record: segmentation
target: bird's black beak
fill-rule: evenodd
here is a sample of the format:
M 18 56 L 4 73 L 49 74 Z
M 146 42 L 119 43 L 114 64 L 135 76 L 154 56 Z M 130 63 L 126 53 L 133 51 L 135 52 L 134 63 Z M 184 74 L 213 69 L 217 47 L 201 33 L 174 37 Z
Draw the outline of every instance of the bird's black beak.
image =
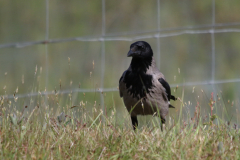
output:
M 127 57 L 132 57 L 140 55 L 139 54 L 137 50 L 137 47 L 135 46 L 133 47 L 129 50 L 129 51 L 127 55 Z
M 133 57 L 136 53 L 134 51 L 130 50 L 127 55 L 127 57 Z

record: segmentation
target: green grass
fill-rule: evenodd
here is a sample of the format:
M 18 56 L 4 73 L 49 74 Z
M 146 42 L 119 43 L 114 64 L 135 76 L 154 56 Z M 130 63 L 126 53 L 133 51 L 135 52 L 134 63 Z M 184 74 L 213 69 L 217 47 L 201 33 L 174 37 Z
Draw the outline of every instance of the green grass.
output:
M 216 115 L 209 113 L 210 118 L 204 119 L 200 109 L 201 104 L 197 104 L 194 116 L 188 115 L 186 119 L 182 112 L 183 103 L 179 111 L 179 117 L 173 118 L 169 118 L 163 132 L 161 132 L 159 125 L 158 117 L 152 118 L 147 122 L 152 125 L 143 125 L 138 128 L 136 132 L 132 130 L 129 116 L 126 111 L 118 113 L 114 106 L 109 110 L 107 115 L 93 103 L 85 103 L 81 102 L 79 106 L 72 106 L 70 101 L 66 102 L 66 107 L 54 109 L 50 107 L 61 100 L 56 93 L 52 98 L 49 95 L 48 99 L 54 101 L 46 105 L 44 100 L 45 96 L 38 95 L 36 106 L 33 102 L 19 111 L 12 101 L 1 97 L 1 122 L 0 133 L 1 137 L 0 150 L 1 159 L 227 159 L 240 159 L 240 152 L 238 147 L 240 138 L 238 129 L 237 129 L 226 123 Z

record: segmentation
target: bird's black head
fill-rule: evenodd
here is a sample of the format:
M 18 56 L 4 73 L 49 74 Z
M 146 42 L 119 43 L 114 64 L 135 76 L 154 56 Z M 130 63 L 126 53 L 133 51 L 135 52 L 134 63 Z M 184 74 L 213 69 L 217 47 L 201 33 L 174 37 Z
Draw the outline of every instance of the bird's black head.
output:
M 153 52 L 150 45 L 147 42 L 143 41 L 138 41 L 136 42 L 132 44 L 131 43 L 130 50 L 127 55 L 128 57 L 139 58 L 143 58 L 143 59 L 147 58 L 151 58 L 153 56 Z

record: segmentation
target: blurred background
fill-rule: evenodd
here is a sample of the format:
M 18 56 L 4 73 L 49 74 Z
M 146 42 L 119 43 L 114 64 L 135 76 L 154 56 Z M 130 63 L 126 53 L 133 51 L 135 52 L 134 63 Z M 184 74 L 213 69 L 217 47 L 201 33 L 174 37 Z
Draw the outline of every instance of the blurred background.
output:
M 13 102 L 13 106 L 21 108 L 25 105 L 39 103 L 39 99 L 33 99 L 41 94 L 49 96 L 44 100 L 45 104 L 51 107 L 57 107 L 61 112 L 61 107 L 81 104 L 81 102 L 88 102 L 88 109 L 96 106 L 109 112 L 114 107 L 118 110 L 125 112 L 124 106 L 118 92 L 118 81 L 124 70 L 128 69 L 131 59 L 126 56 L 131 43 L 140 40 L 149 42 L 154 52 L 158 67 L 172 87 L 173 94 L 183 100 L 171 103 L 177 108 L 171 111 L 170 116 L 177 115 L 183 102 L 184 113 L 189 113 L 193 116 L 198 101 L 204 114 L 209 115 L 210 111 L 209 102 L 213 92 L 215 102 L 214 107 L 214 113 L 221 115 L 227 111 L 226 118 L 230 120 L 238 121 L 238 116 L 240 88 L 240 76 L 239 72 L 240 62 L 240 18 L 239 14 L 240 8 L 240 1 L 236 0 L 227 1 L 201 0 L 182 1 L 174 0 L 169 1 L 157 0 L 146 1 L 142 0 L 132 0 L 112 1 L 108 0 L 96 1 L 89 1 L 85 0 L 77 1 L 54 0 L 38 1 L 16 1 L 10 0 L 6 1 L 0 0 L 0 95 Z M 53 99 L 56 93 L 62 94 L 60 100 Z

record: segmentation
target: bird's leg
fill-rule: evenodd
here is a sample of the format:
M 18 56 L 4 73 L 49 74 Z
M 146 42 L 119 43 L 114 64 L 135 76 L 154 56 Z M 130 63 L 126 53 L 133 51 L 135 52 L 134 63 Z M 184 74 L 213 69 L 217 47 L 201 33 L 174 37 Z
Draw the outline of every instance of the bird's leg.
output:
M 131 116 L 132 124 L 134 130 L 137 128 L 138 124 L 137 116 Z
M 161 131 L 163 131 L 163 124 L 165 124 L 165 119 L 161 117 L 161 123 L 160 128 L 161 126 Z

